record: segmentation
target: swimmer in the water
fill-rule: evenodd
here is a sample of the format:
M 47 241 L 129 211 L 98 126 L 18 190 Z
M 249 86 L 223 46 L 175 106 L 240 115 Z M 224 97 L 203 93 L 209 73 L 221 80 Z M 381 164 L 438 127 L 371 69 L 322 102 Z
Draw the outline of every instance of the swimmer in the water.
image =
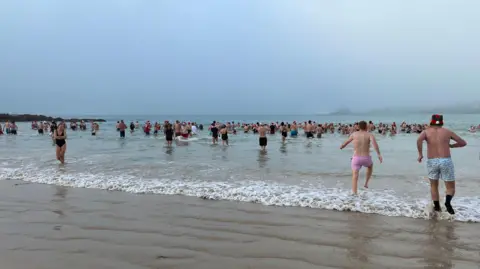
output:
M 373 172 L 373 163 L 372 159 L 370 155 L 370 144 L 372 144 L 377 154 L 380 163 L 382 163 L 383 159 L 380 153 L 379 147 L 375 138 L 372 134 L 367 131 L 367 124 L 364 120 L 359 123 L 359 131 L 355 132 L 341 145 L 340 149 L 344 148 L 353 141 L 354 149 L 354 153 L 353 157 L 351 161 L 352 175 L 352 190 L 353 194 L 357 194 L 357 186 L 358 182 L 359 170 L 363 167 L 367 167 L 366 179 L 364 187 L 368 189 L 368 184 Z
M 313 121 L 309 120 L 304 129 L 305 131 L 306 137 L 308 138 L 312 138 L 314 137 L 313 135 L 313 131 L 312 133 L 313 129 L 312 122 Z
M 276 125 L 272 122 L 270 125 L 270 134 L 273 135 L 276 133 Z
M 127 128 L 127 127 L 123 120 L 121 120 L 118 125 L 117 128 L 119 130 L 120 138 L 125 138 L 125 131 Z
M 175 135 L 176 137 L 180 137 L 182 134 L 181 129 L 181 125 L 179 121 L 180 120 L 176 120 L 175 124 L 174 125 Z
M 53 135 L 56 146 L 56 154 L 57 160 L 59 160 L 63 165 L 65 161 L 66 144 L 66 141 L 67 137 L 65 127 L 65 123 L 60 123 L 57 129 L 55 130 Z
M 42 121 L 41 120 L 39 124 L 38 125 L 38 129 L 37 127 L 38 134 L 43 135 L 44 133 L 44 125 Z
M 285 143 L 286 139 L 288 135 L 288 131 L 287 127 L 284 122 L 281 122 L 280 125 L 280 130 L 282 138 L 282 143 Z
M 446 191 L 445 206 L 449 214 L 456 214 L 451 204 L 451 201 L 455 193 L 455 180 L 454 165 L 451 156 L 450 148 L 465 147 L 468 143 L 451 130 L 442 127 L 444 123 L 443 120 L 443 115 L 434 114 L 431 119 L 430 127 L 423 131 L 421 133 L 417 140 L 418 158 L 418 163 L 422 162 L 423 156 L 423 141 L 427 141 L 427 167 L 431 188 L 431 195 L 434 206 L 434 210 L 440 212 L 441 208 L 439 202 L 439 192 L 438 187 L 440 178 L 445 182 Z M 456 143 L 450 145 L 450 140 L 454 140 Z
M 321 138 L 324 131 L 324 130 L 321 124 L 318 124 L 317 128 L 316 126 L 316 132 L 317 138 Z
M 211 126 L 210 129 L 210 130 L 212 137 L 212 144 L 216 144 L 218 141 L 218 136 L 219 130 L 217 126 L 216 127 L 216 122 L 214 121 Z
M 130 131 L 133 135 L 135 128 L 135 124 L 132 122 L 134 121 L 131 122 L 129 128 L 130 126 Z
M 259 146 L 262 148 L 260 149 L 264 151 L 266 150 L 267 142 L 266 132 L 267 132 L 266 124 L 261 124 L 258 129 L 259 137 Z
M 172 145 L 173 138 L 174 132 L 172 126 L 168 121 L 164 126 L 165 138 L 167 142 L 167 145 L 170 146 Z
M 292 126 L 291 124 L 291 129 L 290 133 L 291 137 L 296 137 L 298 134 L 298 129 L 296 121 L 293 121 Z
M 227 146 L 229 145 L 228 138 L 228 130 L 227 126 L 223 125 L 220 131 L 222 141 L 222 145 Z

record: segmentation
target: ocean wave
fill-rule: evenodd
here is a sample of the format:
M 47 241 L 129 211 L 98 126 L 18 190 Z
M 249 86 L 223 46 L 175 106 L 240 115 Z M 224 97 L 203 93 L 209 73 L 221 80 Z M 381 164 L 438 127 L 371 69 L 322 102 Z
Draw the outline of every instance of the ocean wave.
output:
M 213 200 L 225 200 L 256 203 L 272 206 L 304 207 L 343 211 L 350 211 L 396 217 L 403 217 L 429 219 L 434 216 L 429 200 L 425 198 L 415 198 L 397 195 L 393 190 L 365 190 L 358 196 L 352 196 L 349 189 L 335 188 L 327 188 L 319 186 L 300 186 L 268 181 L 245 180 L 229 182 L 219 181 L 209 181 L 194 179 L 149 178 L 132 175 L 111 175 L 103 173 L 68 173 L 53 168 L 45 169 L 40 171 L 34 167 L 27 165 L 21 168 L 0 169 L 0 180 L 20 180 L 31 182 L 80 188 L 90 188 L 141 194 L 184 195 Z M 464 222 L 480 222 L 480 197 L 456 197 L 454 205 L 457 211 L 454 220 Z M 436 216 L 442 219 L 451 219 L 447 212 Z

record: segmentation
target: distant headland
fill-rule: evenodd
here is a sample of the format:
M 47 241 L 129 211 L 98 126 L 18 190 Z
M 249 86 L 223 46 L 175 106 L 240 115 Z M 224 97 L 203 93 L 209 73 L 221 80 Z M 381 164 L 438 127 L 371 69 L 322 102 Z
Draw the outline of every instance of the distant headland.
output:
M 21 122 L 42 121 L 57 121 L 55 122 L 64 121 L 68 122 L 77 121 L 85 121 L 106 122 L 106 120 L 102 119 L 98 119 L 76 118 L 72 118 L 68 119 L 57 117 L 52 117 L 43 115 L 27 114 L 10 114 L 0 113 L 0 121 L 8 121 Z
M 474 103 L 461 104 L 457 104 L 446 106 L 438 106 L 416 107 L 398 107 L 382 108 L 373 110 L 365 111 L 352 111 L 347 108 L 343 108 L 327 114 L 330 115 L 382 115 L 407 114 L 405 113 L 414 114 L 429 114 L 433 113 L 448 114 L 480 114 L 480 105 L 479 101 Z
M 347 108 L 342 108 L 344 109 L 340 109 L 330 113 L 327 114 L 330 115 L 351 115 L 355 113 L 351 113 L 353 112 Z

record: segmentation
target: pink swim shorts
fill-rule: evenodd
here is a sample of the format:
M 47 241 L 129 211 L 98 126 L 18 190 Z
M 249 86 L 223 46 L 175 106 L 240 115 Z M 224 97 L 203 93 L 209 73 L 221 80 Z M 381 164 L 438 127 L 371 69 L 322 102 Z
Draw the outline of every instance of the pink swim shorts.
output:
M 371 156 L 353 156 L 351 162 L 351 164 L 352 170 L 357 171 L 363 166 L 364 167 L 369 167 L 373 164 Z

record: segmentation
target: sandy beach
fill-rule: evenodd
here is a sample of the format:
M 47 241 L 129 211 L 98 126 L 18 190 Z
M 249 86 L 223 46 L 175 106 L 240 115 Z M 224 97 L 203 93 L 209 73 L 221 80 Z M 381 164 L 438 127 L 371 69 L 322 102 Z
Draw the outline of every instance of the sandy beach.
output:
M 270 207 L 257 204 L 226 201 L 211 201 L 181 196 L 143 195 L 37 184 L 18 181 L 0 181 L 0 257 L 3 269 L 60 269 L 94 268 L 98 269 L 171 268 L 266 268 L 477 268 L 480 263 L 478 225 L 468 223 L 388 217 L 378 215 L 303 208 Z

